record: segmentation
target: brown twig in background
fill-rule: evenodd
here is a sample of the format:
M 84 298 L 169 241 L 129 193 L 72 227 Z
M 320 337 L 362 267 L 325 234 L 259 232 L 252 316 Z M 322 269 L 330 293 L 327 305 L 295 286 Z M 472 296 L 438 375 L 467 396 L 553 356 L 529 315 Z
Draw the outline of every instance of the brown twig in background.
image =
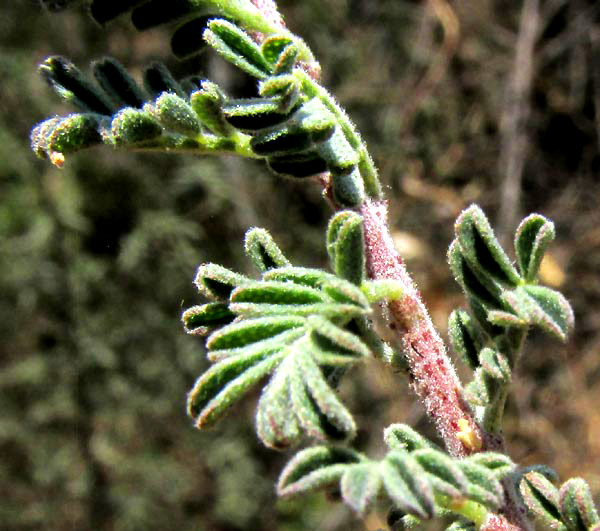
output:
M 501 148 L 499 160 L 499 172 L 501 179 L 501 195 L 498 227 L 501 240 L 506 240 L 510 231 L 516 224 L 519 210 L 521 182 L 528 149 L 527 124 L 530 114 L 530 97 L 535 68 L 534 46 L 538 36 L 540 21 L 539 0 L 525 0 L 521 13 L 519 30 L 512 72 L 505 90 L 503 110 L 501 120 Z
M 432 59 L 425 73 L 413 89 L 412 97 L 407 99 L 407 104 L 402 113 L 404 122 L 409 125 L 416 114 L 444 77 L 451 60 L 458 47 L 460 36 L 460 23 L 454 11 L 447 0 L 428 0 L 427 5 L 427 11 L 425 15 L 435 17 L 443 29 L 443 40 Z
M 589 53 L 590 53 L 592 60 L 592 73 L 591 71 L 592 81 L 595 119 L 596 135 L 598 145 L 598 149 L 600 152 L 600 30 L 597 28 L 591 28 L 589 33 L 590 49 Z

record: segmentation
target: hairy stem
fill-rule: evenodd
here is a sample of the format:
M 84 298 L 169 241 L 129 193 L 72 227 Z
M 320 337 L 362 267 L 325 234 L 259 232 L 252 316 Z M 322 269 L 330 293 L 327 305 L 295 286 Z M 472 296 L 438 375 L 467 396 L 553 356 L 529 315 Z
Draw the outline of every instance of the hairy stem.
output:
M 404 292 L 402 299 L 387 302 L 385 306 L 387 325 L 398 338 L 398 342 L 408 365 L 413 389 L 424 405 L 427 413 L 434 423 L 448 450 L 453 456 L 462 457 L 481 449 L 484 434 L 475 421 L 472 411 L 464 398 L 461 384 L 440 337 L 434 327 L 413 281 L 406 270 L 402 259 L 395 248 L 387 226 L 387 206 L 385 202 L 367 200 L 361 207 L 364 223 L 368 274 L 373 279 L 393 279 L 403 284 Z M 467 423 L 474 436 L 471 444 L 463 442 L 461 435 Z
M 360 208 L 364 223 L 368 276 L 373 279 L 393 279 L 403 286 L 404 293 L 401 299 L 386 302 L 383 308 L 389 329 L 397 339 L 397 344 L 391 346 L 401 348 L 407 364 L 412 388 L 424 405 L 427 413 L 434 423 L 450 454 L 457 457 L 463 457 L 483 450 L 504 451 L 502 435 L 485 432 L 476 422 L 472 411 L 463 395 L 463 390 L 453 365 L 424 305 L 419 292 L 407 271 L 401 257 L 395 248 L 387 224 L 387 205 L 385 201 L 366 200 Z M 489 513 L 480 529 L 484 531 L 529 531 L 531 526 L 512 486 L 507 480 L 505 484 L 506 502 L 500 513 Z

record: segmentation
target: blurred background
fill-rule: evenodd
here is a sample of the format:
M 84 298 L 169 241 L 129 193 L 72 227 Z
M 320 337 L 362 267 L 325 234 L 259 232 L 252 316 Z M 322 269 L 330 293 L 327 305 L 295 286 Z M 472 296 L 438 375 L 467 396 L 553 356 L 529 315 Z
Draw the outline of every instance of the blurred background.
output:
M 305 530 L 373 530 L 385 526 L 385 511 L 372 513 L 364 523 L 339 503 L 318 494 L 292 502 L 275 500 L 273 484 L 289 456 L 262 449 L 253 432 L 254 392 L 217 430 L 197 432 L 185 412 L 185 398 L 196 377 L 208 367 L 201 340 L 185 335 L 179 320 L 182 310 L 201 301 L 192 284 L 197 266 L 207 260 L 249 273 L 242 251 L 243 233 L 250 226 L 266 227 L 296 265 L 326 266 L 323 230 L 331 213 L 317 186 L 274 179 L 263 165 L 231 158 L 209 159 L 126 153 L 99 148 L 70 157 L 61 172 L 29 150 L 29 130 L 44 118 L 73 111 L 53 97 L 35 70 L 48 54 L 66 55 L 82 68 L 103 54 L 117 57 L 138 79 L 144 65 L 159 58 L 180 77 L 198 72 L 218 81 L 233 95 L 251 95 L 253 84 L 209 52 L 179 63 L 169 53 L 169 26 L 136 34 L 126 16 L 102 29 L 88 18 L 82 6 L 52 15 L 33 1 L 1 2 L 0 24 L 0 530 Z M 470 202 L 480 203 L 508 245 L 520 218 L 533 210 L 554 219 L 558 235 L 542 271 L 544 283 L 562 290 L 576 309 L 576 331 L 565 346 L 536 332 L 530 336 L 508 405 L 505 433 L 512 458 L 523 465 L 547 463 L 564 478 L 584 475 L 600 502 L 600 125 L 600 4 L 593 0 L 304 0 L 279 0 L 289 28 L 304 37 L 322 63 L 324 81 L 358 124 L 380 169 L 390 203 L 390 218 L 395 237 L 443 335 L 450 310 L 464 303 L 444 261 L 455 217 Z M 431 428 L 401 378 L 374 364 L 352 372 L 340 390 L 361 427 L 356 446 L 376 457 L 382 454 L 382 428 L 393 421 L 408 422 L 431 434 Z

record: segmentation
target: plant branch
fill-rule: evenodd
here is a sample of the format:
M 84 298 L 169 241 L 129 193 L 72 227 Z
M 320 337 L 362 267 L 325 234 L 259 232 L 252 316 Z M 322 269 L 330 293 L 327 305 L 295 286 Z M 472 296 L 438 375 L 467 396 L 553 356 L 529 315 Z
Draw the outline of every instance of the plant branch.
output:
M 387 224 L 387 206 L 385 202 L 367 200 L 361 208 L 364 224 L 368 275 L 373 279 L 393 279 L 402 284 L 404 291 L 403 299 L 387 302 L 385 306 L 387 325 L 399 339 L 399 345 L 407 362 L 413 389 L 424 405 L 427 413 L 434 423 L 450 454 L 457 457 L 463 457 L 482 448 L 484 435 L 474 419 L 472 411 L 464 398 L 461 384 L 440 337 L 433 325 L 416 287 L 405 268 L 403 261 L 394 246 Z M 474 435 L 469 443 L 462 435 L 468 432 Z
M 502 436 L 485 432 L 476 422 L 471 409 L 464 397 L 461 384 L 441 338 L 435 329 L 417 288 L 407 271 L 401 257 L 395 248 L 387 224 L 387 202 L 366 200 L 361 207 L 364 226 L 368 276 L 373 279 L 393 279 L 402 285 L 404 291 L 401 299 L 386 302 L 383 308 L 389 329 L 399 344 L 391 346 L 401 348 L 407 364 L 412 387 L 424 406 L 451 455 L 461 457 L 484 450 L 504 452 L 504 446 Z M 527 531 L 531 528 L 524 511 L 511 485 L 507 480 L 504 484 L 507 500 L 501 514 L 491 512 L 480 529 L 486 531 Z

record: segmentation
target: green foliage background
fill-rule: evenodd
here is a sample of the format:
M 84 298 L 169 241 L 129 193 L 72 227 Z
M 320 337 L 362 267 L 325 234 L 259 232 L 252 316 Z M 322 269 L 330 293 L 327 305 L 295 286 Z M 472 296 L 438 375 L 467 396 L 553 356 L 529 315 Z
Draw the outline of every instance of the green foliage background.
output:
M 50 115 L 68 113 L 46 88 L 34 69 L 49 54 L 64 54 L 82 67 L 98 56 L 113 55 L 137 75 L 148 61 L 161 58 L 180 76 L 200 72 L 228 87 L 231 94 L 250 95 L 253 84 L 211 53 L 178 63 L 168 53 L 168 28 L 137 34 L 124 19 L 101 30 L 77 9 L 51 16 L 32 2 L 5 2 L 0 9 L 0 451 L 0 529 L 205 529 L 209 530 L 280 529 L 365 529 L 345 508 L 318 495 L 298 502 L 275 502 L 273 483 L 287 457 L 261 448 L 251 426 L 254 396 L 220 428 L 206 433 L 195 431 L 184 411 L 185 393 L 207 365 L 201 341 L 184 335 L 179 320 L 181 311 L 199 301 L 191 283 L 199 263 L 219 262 L 235 270 L 248 271 L 241 252 L 244 229 L 253 225 L 266 227 L 296 265 L 321 266 L 326 263 L 323 231 L 330 213 L 317 187 L 274 179 L 261 164 L 229 158 L 203 159 L 92 150 L 68 159 L 63 172 L 34 157 L 27 138 L 33 125 Z M 380 169 L 391 203 L 391 221 L 403 250 L 440 328 L 461 298 L 444 261 L 456 214 L 475 200 L 493 217 L 502 210 L 501 120 L 519 26 L 521 2 L 488 1 L 327 0 L 279 1 L 291 29 L 304 37 L 322 62 L 324 81 L 357 122 Z M 520 195 L 521 212 L 538 211 L 555 220 L 558 234 L 545 275 L 565 292 L 576 310 L 576 333 L 565 348 L 536 335 L 527 350 L 509 407 L 507 435 L 513 459 L 523 464 L 548 463 L 564 477 L 582 474 L 600 494 L 600 275 L 600 50 L 600 9 L 591 1 L 553 2 L 541 1 L 542 33 L 537 45 L 527 133 L 528 149 Z M 341 388 L 361 427 L 357 446 L 375 454 L 381 450 L 381 429 L 392 420 L 430 428 L 398 377 L 374 366 L 353 375 Z M 383 525 L 374 514 L 366 523 L 367 530 Z M 514 227 L 501 225 L 497 228 L 508 235 Z

